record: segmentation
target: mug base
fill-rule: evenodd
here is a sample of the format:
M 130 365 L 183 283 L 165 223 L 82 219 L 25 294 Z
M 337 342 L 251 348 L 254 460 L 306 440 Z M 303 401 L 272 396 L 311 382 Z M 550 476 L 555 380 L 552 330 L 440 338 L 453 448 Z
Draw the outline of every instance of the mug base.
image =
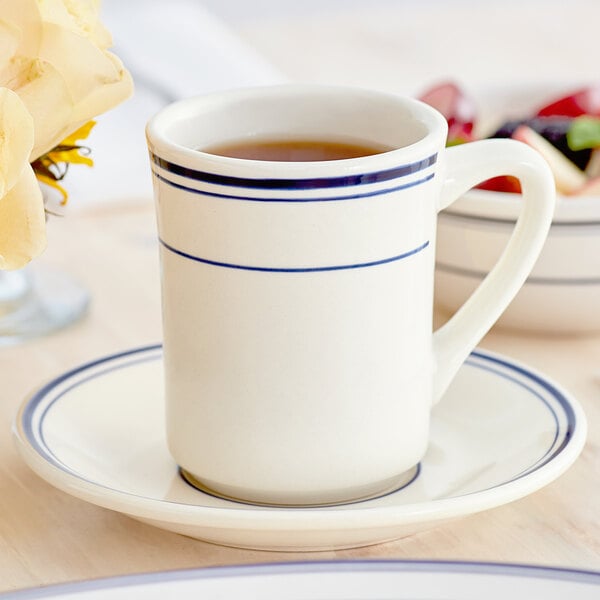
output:
M 247 505 L 267 507 L 294 508 L 304 508 L 338 506 L 371 500 L 391 494 L 404 488 L 411 484 L 418 478 L 420 471 L 420 463 L 401 474 L 392 478 L 367 486 L 336 492 L 329 492 L 325 495 L 319 494 L 289 494 L 282 492 L 275 495 L 262 492 L 251 491 L 241 494 L 220 491 L 207 484 L 183 468 L 179 468 L 180 475 L 184 481 L 197 490 L 206 494 L 229 501 Z

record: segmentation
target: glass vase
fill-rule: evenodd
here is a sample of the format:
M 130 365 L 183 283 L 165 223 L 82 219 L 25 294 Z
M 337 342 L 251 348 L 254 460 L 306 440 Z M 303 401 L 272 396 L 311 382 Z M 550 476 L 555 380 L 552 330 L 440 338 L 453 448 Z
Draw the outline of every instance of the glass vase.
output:
M 18 343 L 28 339 L 38 337 L 63 328 L 79 320 L 86 312 L 89 302 L 89 295 L 87 290 L 65 273 L 42 264 L 33 264 L 16 271 L 0 271 L 0 346 Z

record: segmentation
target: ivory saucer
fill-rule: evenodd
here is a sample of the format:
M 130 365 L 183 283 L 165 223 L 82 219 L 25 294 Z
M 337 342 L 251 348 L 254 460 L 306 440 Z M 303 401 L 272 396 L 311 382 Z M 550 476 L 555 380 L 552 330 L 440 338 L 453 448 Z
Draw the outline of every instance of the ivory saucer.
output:
M 442 521 L 499 506 L 532 493 L 557 478 L 575 461 L 585 443 L 586 421 L 578 402 L 541 374 L 508 359 L 479 350 L 472 353 L 432 415 L 430 447 L 411 483 L 395 492 L 370 500 L 327 508 L 277 508 L 253 506 L 220 499 L 194 489 L 182 479 L 166 447 L 164 431 L 161 348 L 156 346 L 135 349 L 100 359 L 71 370 L 48 383 L 23 404 L 17 416 L 14 431 L 20 453 L 33 471 L 58 488 L 82 499 L 164 529 L 215 543 L 240 547 L 286 551 L 334 549 L 372 544 L 402 537 L 432 527 Z

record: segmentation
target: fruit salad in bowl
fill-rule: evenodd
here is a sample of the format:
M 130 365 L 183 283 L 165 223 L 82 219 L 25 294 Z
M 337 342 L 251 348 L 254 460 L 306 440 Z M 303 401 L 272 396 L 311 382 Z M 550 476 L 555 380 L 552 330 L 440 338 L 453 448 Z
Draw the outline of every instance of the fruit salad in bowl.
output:
M 521 89 L 505 88 L 494 92 L 495 109 L 492 114 L 453 83 L 445 83 L 429 89 L 420 98 L 435 107 L 446 117 L 449 127 L 448 146 L 491 137 L 510 137 L 532 146 L 546 159 L 554 175 L 557 191 L 557 203 L 552 226 L 544 248 L 527 282 L 498 322 L 498 327 L 554 333 L 579 334 L 600 332 L 600 231 L 600 84 L 580 86 L 551 93 L 543 86 L 530 90 L 528 95 Z M 436 255 L 436 305 L 448 314 L 459 308 L 499 258 L 511 234 L 521 209 L 519 181 L 510 177 L 496 177 L 473 189 L 440 214 Z

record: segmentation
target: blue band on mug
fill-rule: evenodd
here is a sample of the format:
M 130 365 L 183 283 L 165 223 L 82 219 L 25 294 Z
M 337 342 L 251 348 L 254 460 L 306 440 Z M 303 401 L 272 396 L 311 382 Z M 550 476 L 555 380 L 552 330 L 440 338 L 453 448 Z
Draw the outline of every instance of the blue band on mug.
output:
M 292 198 L 276 197 L 258 197 L 228 194 L 214 192 L 198 189 L 174 182 L 152 170 L 153 175 L 159 180 L 168 185 L 184 191 L 210 197 L 232 200 L 239 200 L 255 202 L 272 203 L 302 203 L 325 202 L 351 200 L 355 200 L 394 192 L 417 186 L 427 182 L 434 178 L 435 173 L 430 173 L 424 177 L 394 187 L 347 195 L 326 197 L 296 197 Z
M 196 170 L 173 163 L 150 153 L 151 161 L 163 170 L 188 179 L 225 186 L 267 190 L 303 190 L 345 187 L 370 184 L 383 182 L 414 174 L 426 169 L 437 162 L 437 153 L 417 162 L 403 165 L 382 171 L 345 176 L 299 179 L 254 178 L 236 177 Z
M 212 266 L 243 270 L 276 273 L 300 273 L 334 271 L 356 269 L 376 266 L 398 261 L 418 253 L 426 249 L 430 244 L 429 240 L 415 248 L 398 255 L 378 260 L 361 263 L 356 263 L 341 265 L 310 267 L 285 268 L 283 267 L 268 267 L 245 265 L 211 260 L 190 254 L 175 248 L 159 238 L 159 242 L 168 250 L 184 258 Z

